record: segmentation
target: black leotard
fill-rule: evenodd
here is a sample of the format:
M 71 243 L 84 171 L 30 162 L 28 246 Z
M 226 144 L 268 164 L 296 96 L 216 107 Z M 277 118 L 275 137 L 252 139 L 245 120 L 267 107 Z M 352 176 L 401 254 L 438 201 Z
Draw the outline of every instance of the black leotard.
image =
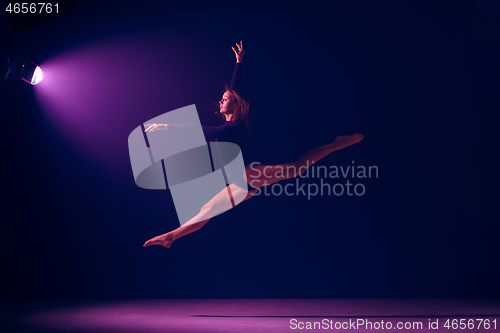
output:
M 242 152 L 246 146 L 248 138 L 247 130 L 244 126 L 232 121 L 225 121 L 225 123 L 219 126 L 214 127 L 208 126 L 201 126 L 207 143 L 212 142 L 228 142 L 237 144 Z M 232 168 L 227 168 L 225 171 L 229 181 L 243 188 L 247 188 L 247 184 L 242 174 L 231 169 Z M 232 89 L 241 89 L 241 63 L 237 63 L 234 70 L 230 87 Z M 224 153 L 224 158 L 222 158 L 220 152 L 217 147 L 217 150 L 212 150 L 212 158 L 217 159 L 214 163 L 220 165 L 227 165 L 235 156 L 233 156 L 227 160 L 228 156 L 227 152 Z M 168 130 L 191 130 L 200 127 L 198 127 L 193 124 L 169 124 Z
M 247 130 L 243 125 L 236 122 L 230 121 L 226 121 L 223 125 L 215 127 L 206 126 L 202 126 L 207 142 L 214 141 L 219 141 L 230 142 L 234 143 L 238 145 L 242 151 L 244 150 L 248 139 Z M 230 88 L 238 90 L 242 88 L 242 63 L 236 63 L 233 73 L 231 81 Z
M 243 152 L 245 148 L 248 140 L 248 135 L 245 126 L 232 121 L 227 121 L 222 125 L 214 127 L 210 126 L 201 126 L 207 142 L 213 142 L 217 141 L 230 142 L 237 144 Z M 241 89 L 241 85 L 242 63 L 236 63 L 236 64 L 231 81 L 230 89 Z M 177 130 L 188 129 L 193 125 L 177 124 L 170 124 L 168 129 Z
M 247 136 L 245 128 L 232 121 L 226 121 L 224 124 L 216 127 L 202 126 L 203 131 L 207 142 L 213 142 L 217 141 L 230 142 L 237 144 L 242 151 L 244 149 L 247 141 Z
M 205 137 L 208 142 L 212 141 L 231 142 L 237 144 L 242 152 L 245 149 L 248 142 L 248 132 L 244 125 L 231 121 L 226 121 L 223 125 L 215 127 L 202 126 Z M 242 188 L 246 188 L 249 187 L 249 190 L 253 189 L 246 181 L 243 176 L 243 175 L 230 169 L 224 170 L 230 182 L 235 184 Z M 242 89 L 242 82 L 241 78 L 242 70 L 242 63 L 236 63 L 233 73 L 231 81 L 230 89 L 238 90 Z M 220 159 L 222 157 L 218 153 L 219 160 L 222 165 L 226 163 Z

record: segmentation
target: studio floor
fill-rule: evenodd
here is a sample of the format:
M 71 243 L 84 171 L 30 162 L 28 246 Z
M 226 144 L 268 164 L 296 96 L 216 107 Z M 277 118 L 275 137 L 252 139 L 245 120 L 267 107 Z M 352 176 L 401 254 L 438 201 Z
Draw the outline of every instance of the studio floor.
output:
M 292 299 L 203 299 L 201 300 L 20 300 L 2 301 L 1 306 L 1 332 L 93 332 L 153 333 L 158 332 L 280 332 L 303 331 L 376 331 L 387 330 L 411 332 L 500 332 L 500 300 L 410 300 L 392 299 L 386 300 Z

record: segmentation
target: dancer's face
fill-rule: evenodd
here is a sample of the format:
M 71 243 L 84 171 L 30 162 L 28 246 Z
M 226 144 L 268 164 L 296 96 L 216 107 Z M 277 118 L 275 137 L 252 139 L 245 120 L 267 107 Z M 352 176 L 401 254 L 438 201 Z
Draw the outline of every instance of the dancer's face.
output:
M 220 108 L 220 112 L 223 114 L 232 114 L 234 111 L 235 106 L 233 94 L 229 91 L 226 91 L 223 95 L 221 100 L 219 103 Z

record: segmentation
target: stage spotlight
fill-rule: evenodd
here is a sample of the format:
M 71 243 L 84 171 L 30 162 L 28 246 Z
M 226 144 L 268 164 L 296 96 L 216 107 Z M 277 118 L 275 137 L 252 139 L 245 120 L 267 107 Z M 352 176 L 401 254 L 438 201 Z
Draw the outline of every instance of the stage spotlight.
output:
M 10 75 L 16 78 L 20 78 L 24 81 L 34 85 L 38 84 L 43 78 L 43 74 L 41 68 L 33 62 L 26 61 L 25 58 L 18 55 L 11 60 L 7 57 L 6 70 L 6 78 Z

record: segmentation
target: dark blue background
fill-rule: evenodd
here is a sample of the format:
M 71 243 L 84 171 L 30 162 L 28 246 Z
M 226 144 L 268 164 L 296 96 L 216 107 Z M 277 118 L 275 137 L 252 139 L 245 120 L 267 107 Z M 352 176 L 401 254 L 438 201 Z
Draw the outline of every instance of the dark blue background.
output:
M 390 1 L 255 3 L 247 4 L 223 3 L 107 1 L 98 5 L 82 0 L 73 10 L 51 22 L 16 34 L 3 34 L 3 45 L 16 52 L 23 52 L 39 63 L 65 50 L 94 41 L 152 31 L 178 34 L 191 58 L 175 60 L 193 82 L 192 89 L 165 99 L 164 112 L 196 102 L 202 123 L 213 126 L 219 122 L 207 107 L 221 96 L 233 70 L 234 57 L 229 47 L 242 38 L 245 48 L 246 83 L 250 89 L 256 137 L 245 154 L 245 160 L 271 164 L 293 161 L 310 149 L 333 141 L 338 134 L 364 133 L 365 141 L 322 159 L 321 165 L 377 165 L 380 178 L 365 180 L 365 196 L 316 197 L 309 200 L 303 196 L 257 197 L 213 219 L 199 231 L 176 241 L 170 250 L 160 247 L 142 248 L 143 241 L 179 226 L 169 191 L 148 191 L 135 186 L 128 156 L 126 135 L 142 122 L 159 114 L 143 109 L 140 114 L 124 114 L 120 122 L 109 124 L 110 136 L 123 127 L 123 142 L 114 155 L 120 166 L 113 175 L 91 162 L 55 133 L 40 111 L 31 85 L 2 83 L 1 178 L 1 238 L 3 298 L 329 298 L 500 297 L 499 241 L 499 139 L 497 135 L 500 88 L 500 30 L 485 13 L 484 1 Z

